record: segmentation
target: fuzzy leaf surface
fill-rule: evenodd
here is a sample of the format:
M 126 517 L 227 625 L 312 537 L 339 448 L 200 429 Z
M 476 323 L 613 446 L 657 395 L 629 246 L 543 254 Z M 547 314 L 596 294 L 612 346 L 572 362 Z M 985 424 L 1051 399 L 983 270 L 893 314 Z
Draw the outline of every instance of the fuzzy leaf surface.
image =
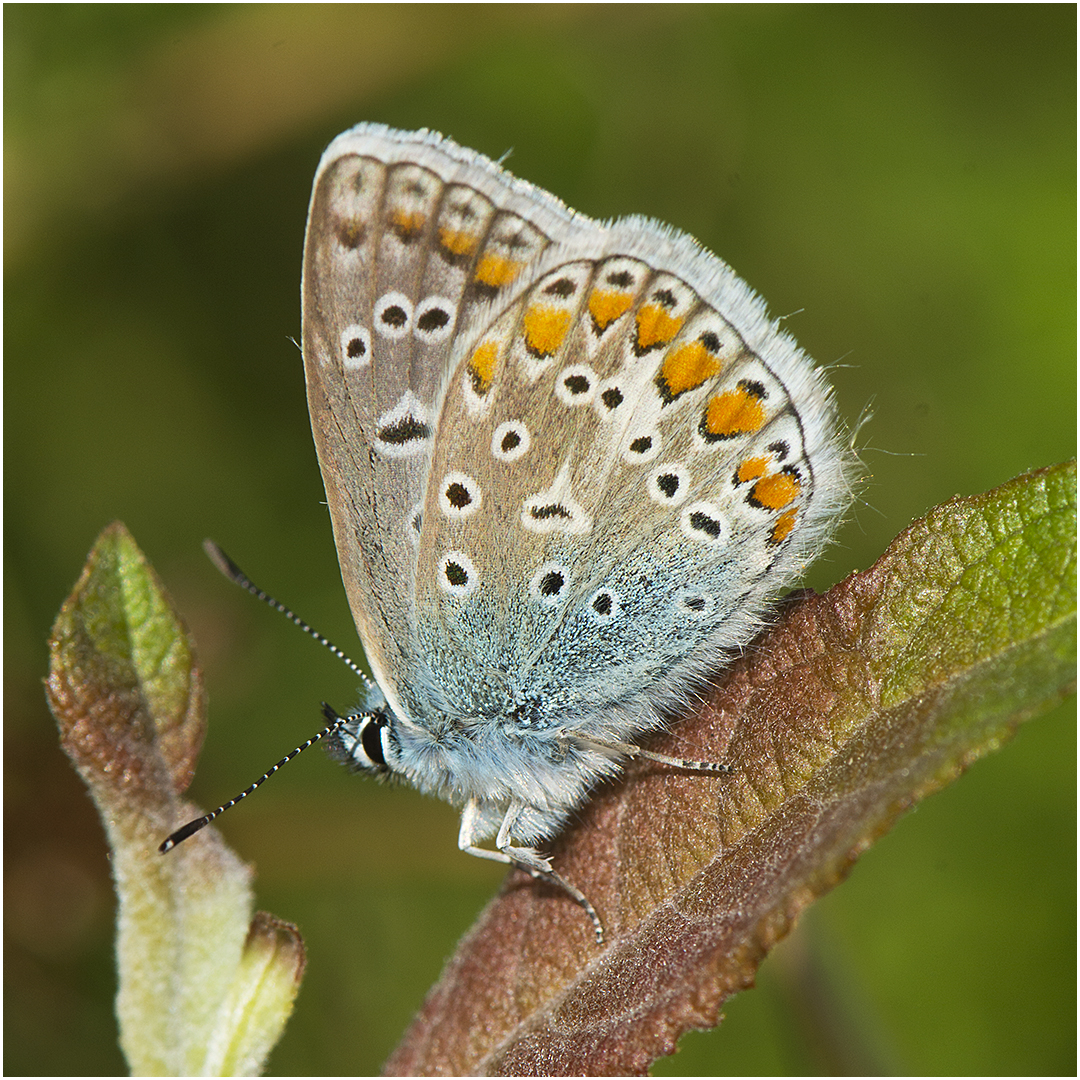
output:
M 116 522 L 101 533 L 80 578 L 53 625 L 46 695 L 60 730 L 62 746 L 89 788 L 107 833 L 118 900 L 117 956 L 119 975 L 117 1003 L 121 1046 L 135 1075 L 230 1075 L 259 1072 L 290 1011 L 303 968 L 303 949 L 295 929 L 261 914 L 252 919 L 251 871 L 209 827 L 164 857 L 157 850 L 165 835 L 202 812 L 180 798 L 192 776 L 205 731 L 205 693 L 190 638 L 162 585 L 125 528 Z

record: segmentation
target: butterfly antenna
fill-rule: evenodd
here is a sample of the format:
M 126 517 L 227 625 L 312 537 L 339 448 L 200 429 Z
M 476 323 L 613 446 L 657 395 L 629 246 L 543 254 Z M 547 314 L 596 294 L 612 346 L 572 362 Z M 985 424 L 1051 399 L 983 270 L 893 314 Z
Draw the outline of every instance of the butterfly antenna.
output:
M 257 598 L 284 615 L 295 625 L 325 647 L 352 670 L 369 690 L 372 684 L 365 672 L 344 652 L 283 604 L 254 584 L 240 568 L 213 541 L 206 539 L 203 546 L 209 558 L 225 576 Z M 262 784 L 293 759 L 314 744 L 338 732 L 349 718 L 339 716 L 332 708 L 324 703 L 323 711 L 328 723 L 323 729 L 286 755 L 240 794 L 209 813 L 189 822 L 166 838 L 159 846 L 159 852 L 163 854 L 171 850 L 258 789 Z
M 166 853 L 213 821 L 213 820 L 251 794 L 285 765 L 306 749 L 325 738 L 336 733 L 350 718 L 340 716 L 329 706 L 323 703 L 323 712 L 329 722 L 322 730 L 285 756 L 246 789 L 232 799 L 211 812 L 188 823 L 168 836 L 159 846 L 158 851 L 162 854 Z
M 371 681 L 363 669 L 342 650 L 278 600 L 255 585 L 219 546 L 210 539 L 205 539 L 203 545 L 204 551 L 223 575 L 275 610 L 284 615 L 300 629 L 326 648 L 336 657 L 348 666 L 361 680 L 366 689 L 372 689 Z

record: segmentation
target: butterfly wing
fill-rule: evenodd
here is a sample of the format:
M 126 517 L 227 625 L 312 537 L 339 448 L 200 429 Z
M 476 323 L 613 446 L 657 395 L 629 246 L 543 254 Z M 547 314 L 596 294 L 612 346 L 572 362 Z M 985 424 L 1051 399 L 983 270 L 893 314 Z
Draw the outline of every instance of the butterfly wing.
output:
M 480 156 L 426 131 L 408 135 L 367 123 L 344 133 L 327 148 L 316 176 L 309 213 L 303 279 L 303 343 L 309 409 L 346 591 L 370 664 L 388 696 L 393 697 L 414 637 L 414 600 L 417 548 L 439 396 L 448 374 L 454 344 L 474 312 L 504 295 L 541 255 L 555 234 L 565 238 L 591 226 L 551 196 L 509 176 Z
M 745 644 L 755 633 L 767 604 L 816 553 L 849 496 L 848 453 L 841 447 L 829 391 L 807 357 L 767 317 L 763 304 L 727 266 L 687 237 L 641 218 L 608 226 L 603 237 L 552 245 L 505 308 L 464 338 L 443 402 L 425 504 L 424 535 L 414 588 L 428 618 L 419 628 L 422 655 L 438 667 L 428 681 L 442 689 L 446 709 L 458 705 L 464 714 L 530 716 L 534 725 L 557 723 L 572 731 L 623 740 L 656 723 L 658 706 L 669 704 L 716 660 L 716 649 Z
M 550 834 L 597 776 L 614 766 L 587 737 L 625 742 L 646 729 L 716 661 L 716 648 L 743 646 L 754 634 L 767 603 L 818 550 L 849 498 L 849 453 L 841 447 L 830 395 L 820 375 L 730 268 L 683 235 L 639 218 L 600 226 L 447 139 L 362 125 L 334 141 L 320 165 L 311 202 L 304 271 L 304 350 L 310 412 L 346 590 L 372 668 L 398 720 L 397 767 L 418 785 L 473 804 L 487 831 L 513 819 L 515 831 L 534 840 Z

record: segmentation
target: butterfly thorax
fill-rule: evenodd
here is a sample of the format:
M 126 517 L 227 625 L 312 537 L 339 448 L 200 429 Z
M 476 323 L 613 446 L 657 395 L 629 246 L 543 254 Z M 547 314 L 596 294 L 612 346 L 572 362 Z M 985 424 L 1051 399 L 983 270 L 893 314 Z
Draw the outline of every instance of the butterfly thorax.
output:
M 422 791 L 461 806 L 476 799 L 489 813 L 493 833 L 510 802 L 521 802 L 532 808 L 519 829 L 519 838 L 532 844 L 553 834 L 598 779 L 618 771 L 616 759 L 573 738 L 587 729 L 604 738 L 626 730 L 626 718 L 615 715 L 583 723 L 583 716 L 557 712 L 539 699 L 518 700 L 497 711 L 472 711 L 460 708 L 426 715 L 420 720 L 394 712 L 377 689 L 367 700 L 366 713 L 377 712 L 385 726 L 382 755 L 388 775 L 406 780 Z M 352 720 L 329 742 L 332 755 L 363 771 L 372 771 L 371 756 L 361 740 L 357 721 Z

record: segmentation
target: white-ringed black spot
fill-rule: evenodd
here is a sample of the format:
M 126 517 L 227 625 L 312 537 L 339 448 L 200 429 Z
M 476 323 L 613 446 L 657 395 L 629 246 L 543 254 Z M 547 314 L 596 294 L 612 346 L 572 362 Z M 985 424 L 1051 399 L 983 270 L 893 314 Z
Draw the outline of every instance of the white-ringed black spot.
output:
M 690 493 L 690 474 L 683 465 L 668 463 L 655 468 L 650 475 L 648 482 L 648 492 L 651 499 L 662 505 L 675 506 L 681 504 Z
M 710 352 L 715 354 L 719 351 L 721 344 L 719 337 L 714 331 L 705 331 L 699 337 L 700 343 Z
M 712 504 L 705 502 L 696 502 L 684 508 L 680 517 L 680 526 L 684 534 L 693 540 L 715 547 L 723 546 L 729 537 L 730 529 L 726 517 Z
M 400 339 L 409 333 L 413 316 L 413 304 L 404 294 L 397 292 L 390 292 L 385 294 L 376 302 L 374 323 L 376 331 L 381 335 L 392 340 Z
M 589 617 L 595 622 L 603 624 L 610 622 L 619 614 L 620 608 L 619 597 L 612 589 L 604 587 L 597 590 L 586 603 L 586 610 Z
M 718 518 L 704 511 L 698 510 L 689 515 L 689 521 L 692 528 L 715 540 L 722 532 L 722 523 Z
M 569 535 L 584 535 L 592 529 L 591 518 L 584 508 L 573 498 L 570 476 L 570 462 L 567 458 L 553 482 L 546 489 L 529 496 L 522 504 L 521 524 L 527 531 L 535 533 L 561 533 Z
M 773 454 L 778 461 L 782 461 L 787 458 L 790 453 L 790 449 L 789 444 L 785 441 L 781 440 L 770 444 L 766 449 Z
M 561 592 L 565 585 L 565 579 L 562 573 L 558 571 L 552 570 L 547 572 L 539 582 L 538 590 L 542 595 L 550 597 L 556 596 Z
M 481 488 L 475 479 L 461 472 L 452 472 L 444 476 L 439 495 L 439 504 L 444 516 L 453 519 L 460 519 L 468 517 L 480 509 L 483 500 Z
M 554 518 L 558 518 L 570 520 L 572 516 L 571 510 L 563 504 L 555 503 L 546 504 L 530 507 L 529 512 L 532 519 L 538 522 L 545 521 Z
M 379 441 L 390 446 L 403 447 L 411 443 L 421 442 L 427 439 L 431 433 L 430 427 L 424 422 L 413 416 L 406 416 L 380 428 L 377 435 Z
M 478 583 L 478 578 L 471 559 L 462 552 L 453 551 L 444 555 L 439 563 L 437 580 L 440 588 L 451 595 L 463 596 L 475 589 Z
M 682 614 L 694 620 L 703 620 L 713 615 L 716 609 L 715 599 L 711 594 L 696 592 L 690 589 L 681 589 L 676 596 L 675 606 Z
M 565 593 L 570 580 L 569 568 L 563 564 L 553 561 L 542 564 L 530 578 L 529 591 L 531 597 L 546 606 L 554 606 L 559 603 Z
M 620 289 L 625 289 L 631 287 L 634 283 L 634 278 L 633 274 L 626 270 L 620 270 L 608 274 L 605 279 L 606 283 Z
M 571 406 L 587 404 L 593 400 L 598 380 L 596 375 L 588 365 L 579 364 L 567 367 L 559 374 L 556 386 L 556 395 L 562 403 Z
M 370 363 L 371 357 L 371 336 L 368 328 L 357 324 L 351 324 L 342 331 L 339 339 L 343 366 L 350 370 L 356 370 Z
M 658 431 L 652 430 L 629 435 L 624 445 L 622 454 L 623 460 L 630 464 L 640 464 L 654 460 L 659 454 L 662 447 L 662 440 Z
M 415 336 L 422 341 L 433 343 L 445 340 L 450 336 L 454 328 L 455 305 L 449 299 L 439 296 L 427 296 L 417 307 L 414 332 Z
M 430 408 L 420 401 L 411 390 L 406 390 L 395 405 L 378 418 L 375 438 L 372 444 L 374 450 L 387 457 L 408 457 L 419 453 L 425 448 L 432 432 L 430 421 Z
M 617 387 L 609 387 L 601 393 L 601 400 L 607 409 L 612 410 L 618 407 L 624 401 L 624 396 L 621 390 Z
M 576 283 L 571 279 L 567 277 L 562 277 L 544 287 L 542 291 L 546 294 L 564 298 L 571 296 L 576 291 L 577 287 Z
M 450 320 L 449 314 L 441 308 L 435 307 L 428 309 L 421 314 L 417 320 L 417 330 L 424 333 L 431 334 L 447 326 Z
M 531 439 L 528 429 L 521 421 L 513 420 L 501 423 L 495 430 L 492 437 L 491 448 L 492 454 L 496 459 L 506 462 L 511 462 L 519 459 L 527 453 L 531 444 Z
M 670 309 L 676 307 L 678 302 L 676 296 L 668 289 L 660 289 L 655 292 L 652 298 L 663 307 Z

